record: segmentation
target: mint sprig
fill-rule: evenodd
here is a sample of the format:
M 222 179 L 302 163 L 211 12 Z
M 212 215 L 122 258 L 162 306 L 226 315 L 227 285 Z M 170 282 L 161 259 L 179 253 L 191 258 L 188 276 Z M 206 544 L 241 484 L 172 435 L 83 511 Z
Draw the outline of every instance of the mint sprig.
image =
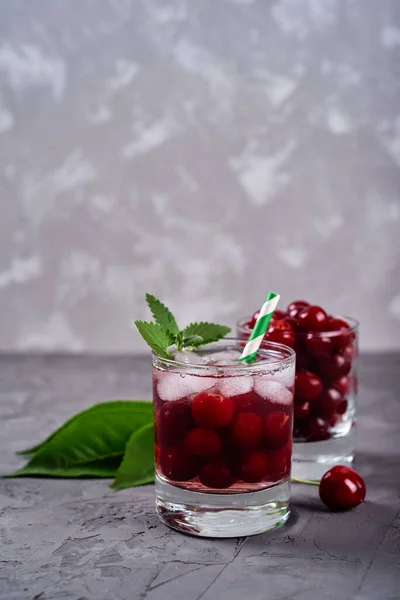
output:
M 175 346 L 177 351 L 185 349 L 197 348 L 223 338 L 232 330 L 228 327 L 212 323 L 204 322 L 195 322 L 188 325 L 182 330 L 179 329 L 177 322 L 171 311 L 159 300 L 151 294 L 146 294 L 146 301 L 154 318 L 155 322 L 149 322 L 137 320 L 135 323 L 141 335 L 153 351 L 160 356 L 164 358 L 172 358 L 168 350 L 170 346 Z

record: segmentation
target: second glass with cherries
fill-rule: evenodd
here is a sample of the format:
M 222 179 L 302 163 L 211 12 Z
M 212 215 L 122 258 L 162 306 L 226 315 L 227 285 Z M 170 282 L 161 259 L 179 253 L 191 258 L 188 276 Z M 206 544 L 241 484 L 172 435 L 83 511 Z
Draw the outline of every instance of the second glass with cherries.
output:
M 318 481 L 329 468 L 336 464 L 352 464 L 355 452 L 355 429 L 357 382 L 358 324 L 353 318 L 331 315 L 320 306 L 310 304 L 304 300 L 297 300 L 290 303 L 285 310 L 276 310 L 274 314 L 264 339 L 264 343 L 277 342 L 295 349 L 296 353 L 295 403 L 294 408 L 294 441 L 292 474 L 294 478 L 313 481 Z M 237 334 L 242 340 L 247 339 L 256 321 L 258 313 L 237 322 Z

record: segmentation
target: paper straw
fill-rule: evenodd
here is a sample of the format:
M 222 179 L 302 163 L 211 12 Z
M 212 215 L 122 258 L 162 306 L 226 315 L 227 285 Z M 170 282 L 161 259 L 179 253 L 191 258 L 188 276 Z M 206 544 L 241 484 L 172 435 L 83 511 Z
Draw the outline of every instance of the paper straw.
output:
M 272 315 L 276 308 L 280 298 L 280 295 L 270 292 L 269 292 L 263 305 L 260 310 L 259 315 L 240 358 L 237 360 L 249 363 L 254 361 L 270 322 Z

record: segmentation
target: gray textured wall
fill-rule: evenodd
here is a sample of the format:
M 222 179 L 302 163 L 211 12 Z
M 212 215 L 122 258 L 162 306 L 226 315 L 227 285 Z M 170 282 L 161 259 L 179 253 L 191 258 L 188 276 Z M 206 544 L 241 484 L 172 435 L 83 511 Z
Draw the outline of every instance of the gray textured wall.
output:
M 132 350 L 144 347 L 131 326 L 132 317 L 145 317 L 144 291 L 151 291 L 169 303 L 184 323 L 193 317 L 214 319 L 232 324 L 237 316 L 255 309 L 269 289 L 281 292 L 284 300 L 305 296 L 325 305 L 333 311 L 354 315 L 362 321 L 362 347 L 380 349 L 400 346 L 400 1 L 383 0 L 0 0 L 0 349 Z

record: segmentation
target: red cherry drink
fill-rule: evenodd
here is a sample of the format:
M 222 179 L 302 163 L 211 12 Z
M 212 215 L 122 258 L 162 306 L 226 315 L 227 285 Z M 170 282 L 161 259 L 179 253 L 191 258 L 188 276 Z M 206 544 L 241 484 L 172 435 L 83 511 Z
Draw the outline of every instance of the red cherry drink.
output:
M 226 537 L 259 533 L 284 522 L 288 515 L 288 495 L 291 466 L 293 419 L 293 396 L 295 372 L 294 351 L 279 344 L 272 343 L 263 347 L 253 364 L 237 363 L 243 347 L 239 340 L 225 340 L 193 352 L 184 351 L 176 354 L 171 361 L 153 356 L 153 373 L 157 510 L 164 521 L 171 526 L 190 533 Z M 229 522 L 224 514 L 232 516 Z

